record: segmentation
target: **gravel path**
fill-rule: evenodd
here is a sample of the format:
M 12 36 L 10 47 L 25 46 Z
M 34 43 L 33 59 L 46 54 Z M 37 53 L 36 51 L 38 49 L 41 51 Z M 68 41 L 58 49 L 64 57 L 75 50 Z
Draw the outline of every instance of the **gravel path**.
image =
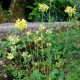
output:
M 0 24 L 0 40 L 3 38 L 8 36 L 8 31 L 10 30 L 14 30 L 15 28 L 16 30 L 15 25 L 14 23 L 2 23 L 4 24 Z M 36 31 L 37 30 L 41 23 L 39 22 L 32 22 L 34 23 L 31 22 L 27 22 L 27 29 L 24 30 L 31 30 Z M 46 22 L 44 23 L 43 23 L 46 27 L 51 26 L 52 27 L 56 27 L 61 25 L 62 26 L 71 24 L 73 23 L 63 22 L 58 22 L 50 23 L 50 24 Z

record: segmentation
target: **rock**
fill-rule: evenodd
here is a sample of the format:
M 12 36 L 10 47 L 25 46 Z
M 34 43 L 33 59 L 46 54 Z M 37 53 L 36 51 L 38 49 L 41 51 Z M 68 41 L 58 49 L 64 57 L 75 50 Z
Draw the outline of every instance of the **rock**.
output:
M 0 58 L 0 80 L 13 80 L 13 76 L 11 74 L 7 74 L 3 73 L 3 70 L 9 66 L 6 65 L 9 65 L 10 61 L 8 59 L 4 58 Z
M 0 3 L 0 23 L 6 22 L 5 21 L 4 12 Z
M 0 80 L 7 80 L 7 75 L 2 72 L 4 71 L 1 71 L 5 68 L 3 67 L 6 67 L 5 63 L 4 63 L 2 58 L 0 58 Z
M 79 9 L 80 7 L 80 1 L 78 7 Z
M 26 19 L 25 10 L 26 9 L 26 0 L 11 0 L 9 1 L 10 2 L 10 4 L 8 4 L 6 3 L 6 6 L 8 6 L 8 8 L 7 7 L 5 8 L 4 7 L 5 5 L 4 2 L 5 0 L 2 0 L 2 2 L 0 1 L 0 23 L 4 23 L 4 22 L 15 22 L 16 19 L 20 18 L 21 20 L 22 18 Z M 5 12 L 6 9 L 6 12 Z M 7 1 L 8 1 L 8 0 Z M 3 4 L 2 3 L 3 3 Z M 6 13 L 7 12 L 7 13 Z
M 11 0 L 10 7 L 9 8 L 10 14 L 12 14 L 16 19 L 21 18 L 27 19 L 26 18 L 25 12 L 26 4 L 25 0 Z

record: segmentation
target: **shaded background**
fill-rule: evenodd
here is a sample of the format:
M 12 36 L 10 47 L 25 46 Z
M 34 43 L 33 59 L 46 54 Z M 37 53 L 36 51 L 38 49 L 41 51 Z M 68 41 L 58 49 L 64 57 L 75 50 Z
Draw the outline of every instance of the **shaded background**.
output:
M 49 7 L 49 0 L 0 0 L 0 23 L 5 22 L 15 22 L 16 19 L 21 18 L 21 19 L 23 18 L 30 22 L 41 22 L 41 14 L 43 13 L 39 12 L 38 8 L 38 4 L 40 3 L 44 3 L 48 5 Z M 77 10 L 76 13 L 77 11 L 77 15 L 75 16 L 71 16 L 74 18 L 80 20 L 80 1 L 78 0 L 54 0 L 52 1 L 51 10 L 51 22 L 55 22 L 60 21 L 58 22 L 67 21 L 69 17 L 68 17 L 67 13 L 64 12 L 64 9 L 68 6 L 72 6 L 70 7 L 76 6 Z M 49 21 L 49 11 L 46 13 L 44 13 L 44 21 L 47 22 Z

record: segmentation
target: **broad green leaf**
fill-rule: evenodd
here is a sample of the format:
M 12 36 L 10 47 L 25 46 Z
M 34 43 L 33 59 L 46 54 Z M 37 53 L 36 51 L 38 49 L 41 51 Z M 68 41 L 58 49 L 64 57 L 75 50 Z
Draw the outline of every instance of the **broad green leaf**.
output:
M 59 70 L 55 69 L 49 74 L 49 77 L 54 78 L 54 75 L 58 73 L 58 71 Z
M 41 74 L 38 70 L 34 70 L 32 74 L 30 76 L 29 80 L 43 80 L 41 78 L 45 76 Z
M 60 72 L 60 74 L 58 78 L 58 80 L 63 80 L 64 76 L 64 72 L 62 72 L 64 71 Z

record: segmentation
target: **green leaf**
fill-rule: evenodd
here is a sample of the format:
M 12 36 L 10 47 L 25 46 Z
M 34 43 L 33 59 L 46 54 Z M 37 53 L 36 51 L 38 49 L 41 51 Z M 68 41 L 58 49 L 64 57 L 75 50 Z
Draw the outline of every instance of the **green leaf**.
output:
M 21 80 L 28 80 L 28 77 L 26 76 Z
M 43 80 L 40 78 L 43 78 L 45 76 L 41 74 L 38 70 L 34 70 L 32 74 L 30 76 L 29 80 Z
M 19 49 L 22 49 L 22 46 L 21 45 L 17 45 L 18 50 Z
M 64 76 L 64 72 L 62 72 L 64 71 L 60 72 L 60 77 L 59 75 L 58 80 L 63 80 Z
M 18 32 L 20 31 L 16 30 L 11 31 L 15 34 L 20 33 Z
M 58 71 L 59 70 L 55 69 L 49 74 L 49 78 L 54 78 L 55 74 L 59 73 L 58 72 Z
M 11 31 L 11 30 L 9 30 L 8 32 L 10 35 Z
M 29 5 L 25 7 L 28 8 L 33 9 L 35 7 L 33 7 Z
M 61 52 L 57 52 L 54 54 L 61 55 L 63 54 L 62 50 Z

